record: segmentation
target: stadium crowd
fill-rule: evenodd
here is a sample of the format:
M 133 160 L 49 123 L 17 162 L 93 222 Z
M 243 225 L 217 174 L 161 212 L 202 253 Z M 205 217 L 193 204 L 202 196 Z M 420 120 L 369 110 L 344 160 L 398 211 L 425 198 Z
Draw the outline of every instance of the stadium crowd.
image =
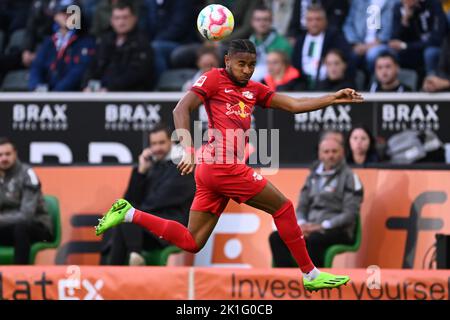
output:
M 253 0 L 131 0 L 2 0 L 0 4 L 0 74 L 3 90 L 21 88 L 11 73 L 23 69 L 29 82 L 23 89 L 34 91 L 168 91 L 187 89 L 187 85 L 197 73 L 213 66 L 221 66 L 228 41 L 238 38 L 249 38 L 257 47 L 258 61 L 252 80 L 264 82 L 275 89 L 285 91 L 328 91 L 354 85 L 360 91 L 385 92 L 426 91 L 425 92 L 450 91 L 450 39 L 448 31 L 450 16 L 450 0 Z M 225 41 L 217 42 L 205 41 L 196 30 L 196 18 L 200 10 L 209 3 L 221 3 L 232 10 L 235 20 L 235 30 Z M 73 4 L 81 8 L 81 14 L 75 18 L 70 10 Z

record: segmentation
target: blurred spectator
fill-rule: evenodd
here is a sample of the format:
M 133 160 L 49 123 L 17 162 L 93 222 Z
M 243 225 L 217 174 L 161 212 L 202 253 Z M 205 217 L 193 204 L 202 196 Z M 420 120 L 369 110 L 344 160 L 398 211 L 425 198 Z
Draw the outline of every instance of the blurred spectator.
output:
M 271 10 L 273 17 L 272 27 L 280 34 L 284 36 L 287 36 L 289 25 L 292 18 L 292 14 L 295 0 L 264 0 L 264 4 Z
M 290 57 L 292 53 L 292 48 L 287 39 L 279 34 L 276 30 L 272 28 L 272 12 L 266 7 L 258 7 L 254 9 L 251 23 L 253 32 L 249 39 L 255 44 L 257 55 L 257 60 L 254 72 L 252 78 L 255 81 L 261 81 L 268 73 L 266 60 L 267 55 L 270 51 L 277 50 L 284 52 Z
M 391 37 L 392 28 L 393 12 L 394 4 L 397 2 L 393 0 L 360 0 L 351 2 L 350 10 L 343 27 L 344 34 L 348 42 L 352 45 L 357 67 L 372 72 L 375 60 L 378 54 L 388 49 L 387 44 Z M 376 6 L 380 9 L 373 10 L 371 6 Z
M 92 22 L 90 26 L 90 33 L 97 38 L 101 37 L 107 32 L 112 30 L 111 25 L 111 16 L 113 7 L 121 0 L 100 0 L 96 5 L 92 14 Z M 147 8 L 143 0 L 128 1 L 133 6 L 133 10 L 138 18 L 138 24 L 141 31 L 147 31 L 149 22 L 148 21 L 148 16 Z
M 34 242 L 48 241 L 52 240 L 52 221 L 45 208 L 39 180 L 37 176 L 31 167 L 20 162 L 18 158 L 16 149 L 12 142 L 6 138 L 0 138 L 0 246 L 14 246 L 14 264 L 29 264 L 30 245 Z
M 149 147 L 145 148 L 139 157 L 138 166 L 133 169 L 127 190 L 124 198 L 141 210 L 147 210 L 162 218 L 174 220 L 186 226 L 188 222 L 188 212 L 195 193 L 195 184 L 193 175 L 180 175 L 175 163 L 171 161 L 171 155 L 174 148 L 171 141 L 171 133 L 165 126 L 158 125 L 149 133 Z M 170 244 L 136 225 L 126 223 L 113 230 L 110 264 L 115 265 L 129 264 L 134 265 L 144 265 L 144 260 L 141 254 L 142 250 L 162 249 Z
M 375 139 L 370 131 L 366 126 L 362 125 L 357 125 L 352 128 L 348 135 L 347 144 L 347 154 L 346 158 L 348 164 L 365 165 L 378 162 L 379 158 L 376 150 L 376 143 Z
M 195 82 L 202 74 L 208 71 L 212 68 L 218 68 L 220 64 L 219 56 L 215 47 L 207 46 L 201 46 L 197 52 L 197 66 L 198 70 L 196 74 L 189 80 L 183 85 L 183 91 L 188 91 Z
M 319 82 L 317 89 L 319 91 L 337 91 L 346 88 L 354 88 L 355 84 L 351 77 L 348 76 L 347 67 L 347 63 L 343 53 L 337 49 L 330 49 L 326 55 L 323 62 L 326 68 L 326 79 Z
M 375 81 L 371 85 L 369 89 L 370 92 L 410 92 L 413 90 L 406 85 L 400 82 L 399 77 L 399 66 L 395 56 L 388 52 L 384 52 L 379 55 L 376 59 L 375 64 Z
M 146 0 L 149 15 L 150 27 L 150 36 L 152 40 L 152 44 L 155 54 L 155 69 L 157 77 L 170 67 L 170 57 L 174 49 L 184 44 L 188 44 L 196 40 L 196 14 L 193 9 L 193 1 L 177 0 Z
M 423 84 L 423 89 L 427 92 L 450 91 L 450 33 L 448 33 L 446 38 L 441 49 L 441 53 L 438 66 L 437 75 L 431 75 L 426 77 Z
M 138 17 L 131 2 L 125 1 L 120 1 L 113 6 L 111 19 L 112 31 L 107 32 L 105 35 L 98 39 L 97 44 L 96 54 L 86 76 L 84 91 L 143 91 L 150 90 L 154 87 L 153 52 L 146 34 L 140 32 L 137 26 Z
M 253 15 L 255 8 L 260 7 L 264 4 L 262 0 L 225 0 L 220 2 L 221 4 L 226 6 L 233 13 L 234 19 L 234 31 L 223 41 L 226 43 L 236 39 L 245 39 L 249 38 L 252 32 L 252 28 L 251 23 Z M 217 0 L 208 0 L 206 4 L 213 4 L 217 3 Z
M 32 65 L 30 70 L 29 89 L 41 91 L 76 91 L 80 89 L 82 78 L 88 66 L 95 51 L 95 44 L 94 39 L 83 34 L 84 28 L 77 29 L 69 24 L 69 16 L 67 13 L 67 7 L 76 3 L 76 2 L 68 0 L 62 0 L 54 7 L 54 19 L 57 30 L 52 36 L 47 38 L 42 44 Z
M 295 0 L 292 17 L 290 23 L 288 32 L 289 36 L 294 38 L 298 37 L 301 33 L 307 29 L 306 16 L 307 8 L 312 5 L 319 5 L 324 8 L 329 26 L 334 29 L 341 30 L 349 10 L 349 1 L 347 0 Z
M 199 78 L 202 74 L 212 69 L 220 66 L 220 61 L 218 53 L 218 49 L 214 46 L 204 45 L 197 50 L 197 64 L 198 72 L 189 80 L 184 84 L 182 90 L 187 92 L 192 86 Z M 202 128 L 202 132 L 205 132 L 208 128 L 208 117 L 207 112 L 204 105 L 202 103 L 198 109 L 198 120 L 201 121 Z
M 349 52 L 350 48 L 341 32 L 328 28 L 326 14 L 323 8 L 318 5 L 313 5 L 308 8 L 306 16 L 306 24 L 307 30 L 302 32 L 296 42 L 292 59 L 293 66 L 300 70 L 302 77 L 307 89 L 311 90 L 316 88 L 319 81 L 326 79 L 326 66 L 322 63 L 327 52 L 332 49 L 339 49 L 345 54 Z
M 447 20 L 449 26 L 450 24 L 450 0 L 441 0 L 443 7 L 443 9 L 447 17 Z
M 417 65 L 424 65 L 425 69 L 426 75 L 433 74 L 436 72 L 440 51 L 440 46 L 444 38 L 447 31 L 447 21 L 441 4 L 439 0 L 402 0 L 401 3 L 397 3 L 394 8 L 394 13 L 392 39 L 389 43 L 389 47 L 398 52 L 400 65 L 405 68 L 417 69 Z
M 355 229 L 363 196 L 363 187 L 358 177 L 345 162 L 343 144 L 332 138 L 327 138 L 319 142 L 319 161 L 313 164 L 309 175 L 301 191 L 296 212 L 299 224 L 303 232 L 310 257 L 314 264 L 318 267 L 324 267 L 325 253 L 329 246 L 336 244 L 350 244 L 354 242 Z M 277 231 L 270 235 L 269 240 L 274 262 L 277 267 L 295 267 L 294 261 L 288 249 L 281 239 Z
M 0 16 L 0 21 L 9 21 L 10 23 L 5 31 L 11 32 L 22 27 L 25 27 L 24 40 L 15 44 L 11 44 L 8 52 L 0 53 L 0 79 L 10 71 L 26 68 L 30 67 L 36 55 L 37 48 L 41 44 L 45 37 L 51 35 L 53 23 L 53 9 L 57 0 L 34 0 L 31 4 L 27 1 L 29 7 L 26 11 L 26 15 L 24 15 L 21 9 L 13 14 L 10 20 Z M 19 6 L 20 8 L 25 5 L 21 0 L 17 5 L 13 5 L 13 7 Z M 5 36 L 5 44 L 10 40 L 7 34 Z M 12 1 L 6 1 L 7 5 L 11 5 Z M 10 11 L 8 14 L 11 15 Z
M 0 31 L 2 31 L 7 35 L 12 33 L 17 30 L 22 29 L 26 26 L 25 25 L 30 7 L 30 0 L 2 0 L 0 3 Z
M 302 89 L 300 81 L 300 74 L 297 69 L 290 65 L 289 59 L 284 52 L 280 51 L 271 51 L 267 56 L 267 64 L 268 74 L 264 78 L 263 82 L 273 91 L 297 91 Z

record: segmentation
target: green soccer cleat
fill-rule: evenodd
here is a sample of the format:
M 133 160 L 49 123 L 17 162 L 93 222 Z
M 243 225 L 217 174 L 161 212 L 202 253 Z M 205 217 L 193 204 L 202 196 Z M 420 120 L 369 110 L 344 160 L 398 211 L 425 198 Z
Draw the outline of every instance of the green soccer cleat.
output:
M 112 206 L 106 214 L 100 219 L 98 224 L 95 228 L 96 234 L 98 236 L 102 234 L 107 230 L 119 224 L 124 222 L 125 216 L 128 211 L 132 206 L 127 200 L 123 199 L 118 199 Z
M 307 291 L 315 291 L 323 289 L 330 289 L 339 287 L 342 285 L 346 285 L 350 280 L 350 276 L 339 275 L 335 275 L 325 272 L 321 272 L 315 279 L 310 281 L 304 278 L 303 281 L 304 286 Z

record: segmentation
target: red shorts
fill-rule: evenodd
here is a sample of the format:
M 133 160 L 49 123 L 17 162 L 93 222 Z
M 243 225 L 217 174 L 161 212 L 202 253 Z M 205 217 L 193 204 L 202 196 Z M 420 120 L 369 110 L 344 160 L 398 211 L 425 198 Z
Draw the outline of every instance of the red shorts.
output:
M 230 198 L 239 203 L 245 202 L 249 199 L 261 192 L 267 183 L 266 179 L 251 168 L 244 164 L 213 164 L 201 163 L 196 166 L 195 172 L 196 190 L 194 199 L 190 209 L 194 211 L 209 212 L 217 215 L 221 214 L 225 208 Z

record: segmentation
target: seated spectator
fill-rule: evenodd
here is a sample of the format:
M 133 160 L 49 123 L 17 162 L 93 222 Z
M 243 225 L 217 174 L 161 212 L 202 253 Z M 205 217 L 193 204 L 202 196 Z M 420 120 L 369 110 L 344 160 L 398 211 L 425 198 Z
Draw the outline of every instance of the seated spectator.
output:
M 363 196 L 363 187 L 357 175 L 349 168 L 344 159 L 344 146 L 335 139 L 327 138 L 319 142 L 319 161 L 312 166 L 311 171 L 301 191 L 296 212 L 299 224 L 305 237 L 308 251 L 312 261 L 318 267 L 323 267 L 326 250 L 332 245 L 339 244 L 350 244 L 354 242 L 355 228 Z M 274 261 L 277 267 L 295 267 L 294 261 L 288 249 L 281 239 L 277 231 L 270 235 L 269 240 Z
M 293 10 L 292 17 L 290 21 L 288 33 L 289 37 L 297 38 L 301 33 L 307 29 L 306 22 L 306 18 L 307 8 L 312 5 L 320 5 L 325 11 L 329 27 L 336 30 L 341 30 L 344 22 L 347 16 L 349 9 L 349 0 L 338 0 L 340 1 L 332 0 L 294 0 L 294 5 Z
M 188 91 L 198 78 L 204 73 L 208 71 L 212 68 L 217 68 L 220 66 L 220 62 L 219 57 L 217 51 L 215 47 L 207 46 L 201 46 L 197 52 L 197 66 L 198 70 L 196 74 L 183 85 L 183 91 Z
M 53 237 L 52 232 L 53 228 L 51 219 L 44 206 L 44 202 L 38 177 L 30 166 L 20 162 L 17 156 L 17 152 L 13 143 L 6 138 L 0 138 L 0 242 L 0 246 L 14 246 L 14 264 L 20 265 L 29 264 L 29 258 L 31 245 L 35 242 L 47 241 L 51 241 Z
M 317 5 L 311 5 L 308 9 L 306 16 L 306 24 L 307 30 L 301 33 L 297 40 L 294 50 L 292 61 L 293 66 L 299 69 L 307 89 L 312 90 L 316 89 L 318 82 L 326 79 L 326 66 L 322 63 L 327 52 L 332 49 L 340 49 L 345 54 L 350 52 L 350 48 L 341 32 L 332 29 L 327 27 L 327 23 L 326 14 L 323 8 Z
M 103 37 L 105 33 L 112 30 L 111 23 L 111 16 L 113 8 L 120 0 L 100 0 L 93 9 L 92 16 L 92 21 L 90 27 L 90 33 L 97 38 Z M 135 0 L 129 2 L 133 6 L 133 10 L 138 18 L 138 23 L 140 31 L 147 31 L 149 22 L 148 23 L 147 10 L 144 0 Z M 91 1 L 93 0 L 86 0 Z
M 272 26 L 279 34 L 283 36 L 287 36 L 290 23 L 291 22 L 294 5 L 295 0 L 264 0 L 265 4 L 271 11 L 273 15 L 273 19 Z
M 173 51 L 181 45 L 191 43 L 197 40 L 196 20 L 196 14 L 193 9 L 193 2 L 182 0 L 167 0 L 163 1 L 147 0 L 148 12 L 150 16 L 149 20 L 151 24 L 150 29 L 150 37 L 155 54 L 155 70 L 157 78 L 166 70 L 170 68 L 170 58 Z
M 348 135 L 347 144 L 347 155 L 346 159 L 348 164 L 364 165 L 378 162 L 379 158 L 376 150 L 376 143 L 375 139 L 368 128 L 362 125 L 352 127 Z
M 188 212 L 195 193 L 195 184 L 193 175 L 181 175 L 171 158 L 172 144 L 170 131 L 162 125 L 158 125 L 149 133 L 149 147 L 145 148 L 139 157 L 138 166 L 133 169 L 127 190 L 124 197 L 135 207 L 141 210 L 147 210 L 160 217 L 177 221 L 186 226 L 188 222 Z M 161 249 L 169 245 L 169 243 L 134 224 L 123 224 L 113 230 L 110 257 L 110 264 L 115 265 L 129 264 L 134 265 L 142 265 L 146 263 L 141 255 L 142 250 Z
M 253 72 L 252 80 L 260 82 L 268 73 L 266 61 L 267 55 L 270 51 L 277 50 L 284 52 L 289 58 L 292 53 L 292 48 L 287 39 L 279 34 L 278 34 L 276 30 L 272 28 L 272 12 L 266 7 L 258 7 L 254 9 L 251 23 L 253 32 L 249 39 L 255 44 L 257 55 L 257 60 L 254 73 Z
M 389 47 L 396 51 L 398 54 L 401 67 L 415 69 L 419 66 L 424 65 L 426 75 L 432 74 L 436 72 L 440 51 L 440 47 L 447 31 L 447 23 L 446 18 L 439 0 L 404 0 L 396 4 L 394 8 L 392 39 L 389 43 Z
M 267 56 L 267 64 L 268 74 L 264 78 L 263 82 L 273 91 L 297 91 L 302 89 L 300 81 L 300 74 L 297 69 L 290 65 L 289 59 L 284 52 L 280 51 L 271 51 Z
M 360 0 L 351 2 L 350 11 L 344 24 L 343 31 L 347 40 L 353 48 L 353 52 L 357 68 L 363 69 L 371 73 L 373 70 L 375 60 L 378 55 L 389 48 L 387 44 L 390 39 L 392 27 L 393 11 L 395 1 L 391 0 Z M 371 6 L 379 6 L 379 11 L 372 12 L 371 16 L 368 16 L 368 8 Z
M 324 64 L 326 68 L 326 79 L 319 82 L 317 88 L 318 91 L 337 91 L 346 88 L 354 88 L 355 84 L 349 75 L 348 77 L 347 63 L 344 54 L 340 50 L 336 49 L 329 50 L 324 59 Z
M 437 73 L 436 75 L 430 75 L 425 78 L 423 85 L 423 90 L 428 92 L 450 91 L 450 32 L 446 38 L 441 49 L 441 53 L 438 66 Z
M 83 34 L 83 28 L 77 29 L 70 26 L 68 22 L 69 16 L 66 9 L 77 2 L 73 1 L 63 0 L 55 6 L 53 19 L 58 30 L 51 36 L 44 40 L 30 69 L 29 90 L 50 91 L 79 91 L 83 76 L 95 52 L 95 44 L 94 39 Z
M 153 56 L 153 52 L 146 35 L 140 32 L 137 26 L 137 17 L 131 2 L 125 1 L 120 1 L 113 6 L 111 21 L 111 25 L 113 30 L 108 32 L 98 40 L 96 53 L 85 77 L 84 91 L 145 91 L 150 90 L 154 87 Z
M 26 15 L 20 10 L 18 15 L 16 15 L 8 28 L 11 32 L 22 27 L 22 20 L 25 21 L 25 33 L 24 40 L 18 47 L 12 46 L 7 53 L 0 53 L 0 80 L 10 71 L 20 69 L 29 68 L 35 58 L 38 47 L 46 37 L 52 35 L 53 17 L 53 13 L 52 9 L 55 4 L 54 0 L 35 0 L 30 4 L 28 2 L 29 9 L 26 10 Z M 20 1 L 19 4 L 23 6 L 26 1 Z
M 410 92 L 413 90 L 406 85 L 401 83 L 398 77 L 400 69 L 396 58 L 392 53 L 386 52 L 381 54 L 376 58 L 375 65 L 375 81 L 371 85 L 369 89 L 370 92 Z

